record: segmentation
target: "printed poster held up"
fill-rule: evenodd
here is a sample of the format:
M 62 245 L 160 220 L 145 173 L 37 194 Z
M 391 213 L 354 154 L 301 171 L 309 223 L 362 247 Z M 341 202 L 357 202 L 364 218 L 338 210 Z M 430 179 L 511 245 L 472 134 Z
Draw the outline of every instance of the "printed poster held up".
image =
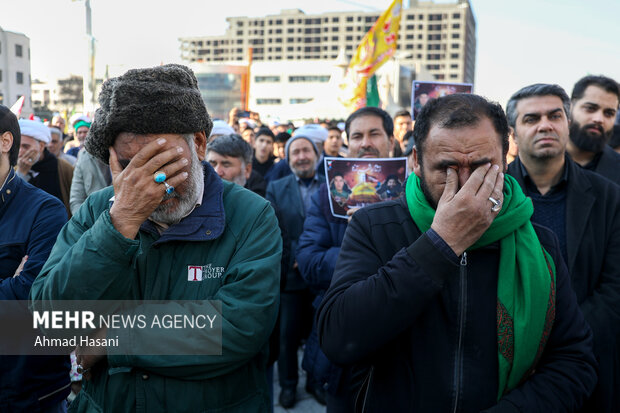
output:
M 428 100 L 457 93 L 472 93 L 473 89 L 473 85 L 468 83 L 455 83 L 439 82 L 417 81 L 413 81 L 412 88 L 412 109 L 411 111 L 413 120 L 415 120 L 422 108 L 428 101 Z
M 362 207 L 374 203 L 398 198 L 403 191 L 407 168 L 407 158 L 337 158 L 327 157 L 324 161 L 331 211 L 335 217 L 348 218 L 346 214 L 349 209 Z

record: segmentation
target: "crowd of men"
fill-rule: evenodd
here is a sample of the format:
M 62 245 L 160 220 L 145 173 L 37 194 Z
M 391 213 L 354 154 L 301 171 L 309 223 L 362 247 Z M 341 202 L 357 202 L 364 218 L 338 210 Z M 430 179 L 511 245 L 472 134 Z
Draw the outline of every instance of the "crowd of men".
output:
M 65 135 L 65 120 L 58 115 L 48 123 L 18 118 L 0 105 L 0 300 L 30 300 L 32 304 L 65 300 L 196 300 L 202 303 L 181 308 L 191 315 L 215 300 L 221 303 L 222 326 L 221 355 L 201 355 L 190 346 L 204 346 L 206 335 L 185 332 L 173 335 L 167 345 L 187 349 L 185 356 L 93 353 L 78 345 L 72 356 L 0 355 L 0 411 L 68 411 L 84 412 L 185 411 L 270 412 L 276 403 L 292 409 L 298 401 L 299 369 L 306 370 L 305 390 L 330 412 L 481 412 L 620 412 L 620 86 L 606 76 L 587 76 L 577 81 L 570 96 L 557 84 L 531 84 L 515 92 L 504 107 L 474 94 L 457 94 L 427 101 L 414 121 L 406 109 L 391 115 L 375 106 L 357 109 L 343 123 L 263 124 L 258 113 L 231 109 L 228 119 L 212 120 L 203 102 L 194 73 L 183 65 L 165 65 L 149 69 L 136 69 L 104 83 L 95 115 L 71 118 L 71 136 Z M 369 158 L 407 157 L 410 176 L 386 201 L 348 210 L 346 219 L 332 215 L 329 190 L 343 193 L 348 188 L 342 174 L 327 182 L 324 163 L 326 157 Z M 148 329 L 134 333 L 136 341 L 157 342 L 156 336 Z M 216 275 L 197 278 L 197 268 L 222 268 Z M 115 333 L 104 328 L 93 334 L 105 338 Z M 398 181 L 394 177 L 385 188 L 389 195 Z M 273 389 L 275 369 L 280 389 Z

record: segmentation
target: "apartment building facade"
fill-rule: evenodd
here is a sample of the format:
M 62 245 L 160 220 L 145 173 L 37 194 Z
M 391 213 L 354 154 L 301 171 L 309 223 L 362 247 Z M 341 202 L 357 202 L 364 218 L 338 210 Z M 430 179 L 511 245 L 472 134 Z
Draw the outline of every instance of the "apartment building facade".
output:
M 30 39 L 24 34 L 7 31 L 0 28 L 0 104 L 11 107 L 21 96 L 25 97 L 24 105 L 22 111 L 23 116 L 32 113 L 31 88 L 30 51 Z
M 253 62 L 312 60 L 331 60 L 337 57 L 340 49 L 345 49 L 347 62 L 355 52 L 363 36 L 368 32 L 382 12 L 333 12 L 309 15 L 298 9 L 287 9 L 278 14 L 261 17 L 227 17 L 228 27 L 223 36 L 180 37 L 181 58 L 187 63 L 236 62 L 248 61 L 250 48 Z M 396 59 L 399 64 L 412 67 L 420 65 L 437 80 L 444 81 L 474 83 L 476 44 L 476 22 L 469 0 L 456 0 L 452 3 L 422 2 L 411 0 L 410 6 L 402 11 Z

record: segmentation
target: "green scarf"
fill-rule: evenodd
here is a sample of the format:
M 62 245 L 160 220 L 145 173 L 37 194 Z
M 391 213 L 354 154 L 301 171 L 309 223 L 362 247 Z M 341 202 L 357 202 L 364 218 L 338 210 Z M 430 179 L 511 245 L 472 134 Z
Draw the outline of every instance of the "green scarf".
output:
M 516 180 L 509 175 L 505 175 L 502 209 L 491 225 L 481 237 L 468 251 L 500 241 L 500 256 L 498 272 L 497 305 L 497 320 L 499 375 L 498 400 L 506 393 L 515 388 L 532 373 L 547 341 L 555 315 L 555 267 L 552 259 L 541 245 L 530 221 L 533 211 L 532 201 L 525 196 Z M 406 199 L 409 211 L 415 223 L 422 232 L 427 231 L 433 222 L 435 211 L 428 203 L 422 191 L 419 178 L 412 173 L 407 180 L 406 191 Z M 489 201 L 489 209 L 493 205 Z

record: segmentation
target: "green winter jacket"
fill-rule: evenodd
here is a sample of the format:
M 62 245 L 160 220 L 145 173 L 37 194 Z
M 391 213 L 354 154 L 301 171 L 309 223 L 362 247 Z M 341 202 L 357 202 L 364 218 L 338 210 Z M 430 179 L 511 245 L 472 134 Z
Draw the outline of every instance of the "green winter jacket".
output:
M 269 336 L 274 326 L 278 312 L 281 239 L 274 211 L 267 201 L 240 186 L 221 181 L 209 165 L 205 165 L 205 190 L 202 204 L 179 223 L 172 226 L 160 236 L 149 221 L 145 222 L 135 240 L 125 239 L 112 225 L 109 213 L 113 188 L 109 187 L 91 195 L 61 232 L 47 262 L 32 286 L 31 298 L 36 309 L 37 300 L 220 300 L 222 307 L 222 355 L 147 356 L 109 355 L 91 369 L 93 378 L 85 383 L 82 391 L 71 405 L 72 412 L 267 412 L 270 406 L 265 370 Z M 224 270 L 197 283 L 188 280 L 188 266 L 220 267 Z M 180 346 L 201 344 L 200 330 L 189 329 L 173 333 Z M 139 330 L 137 340 L 157 340 L 157 336 L 149 329 Z

